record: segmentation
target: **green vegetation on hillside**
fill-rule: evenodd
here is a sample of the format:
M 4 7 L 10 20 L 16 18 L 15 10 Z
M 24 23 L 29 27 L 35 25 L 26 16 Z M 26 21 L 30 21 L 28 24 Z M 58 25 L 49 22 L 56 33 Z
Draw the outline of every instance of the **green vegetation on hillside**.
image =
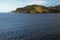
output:
M 60 13 L 60 5 L 59 5 L 52 7 L 48 7 L 37 5 L 29 5 L 27 6 L 22 8 L 18 8 L 15 10 L 11 12 L 20 13 Z

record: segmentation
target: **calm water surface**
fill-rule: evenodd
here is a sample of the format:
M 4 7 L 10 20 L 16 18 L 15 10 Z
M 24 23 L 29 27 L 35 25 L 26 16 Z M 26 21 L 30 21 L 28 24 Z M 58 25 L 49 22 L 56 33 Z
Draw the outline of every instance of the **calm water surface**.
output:
M 0 13 L 0 40 L 60 40 L 60 14 L 21 14 L 7 13 Z

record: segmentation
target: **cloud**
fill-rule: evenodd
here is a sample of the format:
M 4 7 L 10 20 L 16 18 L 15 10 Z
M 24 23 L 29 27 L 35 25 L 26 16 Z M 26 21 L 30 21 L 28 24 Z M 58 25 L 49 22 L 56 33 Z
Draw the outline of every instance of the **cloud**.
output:
M 25 2 L 24 3 L 22 2 L 23 5 L 31 5 L 35 4 L 42 5 L 46 5 L 48 2 L 44 0 L 24 0 Z
M 8 0 L 4 1 L 6 0 L 2 0 L 1 2 L 0 0 L 0 12 L 8 12 L 14 10 L 18 7 L 22 5 L 20 1 L 20 3 L 16 1 Z
M 27 4 L 29 5 L 33 4 L 44 5 L 48 3 L 47 1 L 41 0 L 32 0 Z

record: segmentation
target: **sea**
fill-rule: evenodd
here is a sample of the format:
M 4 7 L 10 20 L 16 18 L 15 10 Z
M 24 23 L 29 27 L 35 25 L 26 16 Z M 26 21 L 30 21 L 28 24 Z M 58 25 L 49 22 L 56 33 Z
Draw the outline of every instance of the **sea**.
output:
M 24 13 L 0 13 L 0 40 L 60 40 L 60 14 L 56 13 L 46 13 L 38 14 L 39 13 L 35 14 L 30 13 L 32 14 Z

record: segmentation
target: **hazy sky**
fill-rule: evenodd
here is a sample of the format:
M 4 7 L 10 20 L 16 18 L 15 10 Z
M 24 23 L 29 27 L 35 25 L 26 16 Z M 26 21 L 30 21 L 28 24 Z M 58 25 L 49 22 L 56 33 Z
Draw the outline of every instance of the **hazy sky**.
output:
M 60 4 L 60 0 L 0 0 L 0 12 L 10 12 L 8 11 L 14 10 L 19 7 L 23 7 L 27 5 L 37 4 L 40 5 L 49 6 L 53 6 L 59 4 Z

